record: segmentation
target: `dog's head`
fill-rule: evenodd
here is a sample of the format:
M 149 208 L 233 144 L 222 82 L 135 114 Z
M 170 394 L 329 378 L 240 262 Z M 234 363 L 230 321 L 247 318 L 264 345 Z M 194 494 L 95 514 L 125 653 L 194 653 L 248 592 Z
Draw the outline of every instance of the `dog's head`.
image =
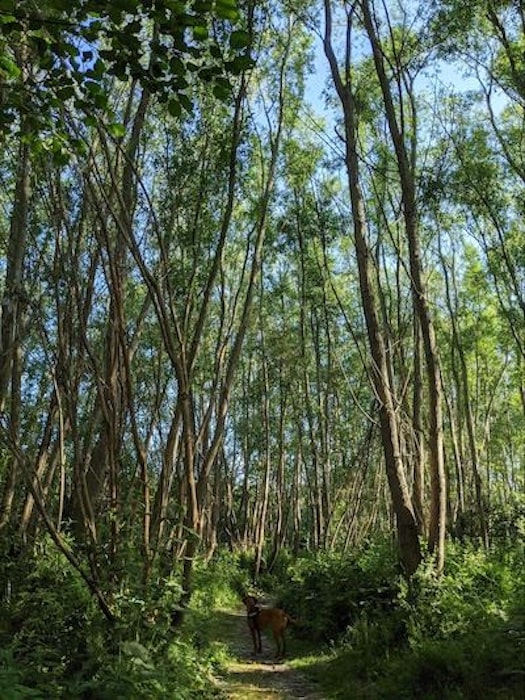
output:
M 256 607 L 258 602 L 256 598 L 253 596 L 247 594 L 243 597 L 242 601 L 243 603 L 246 607 L 248 611 L 251 610 Z

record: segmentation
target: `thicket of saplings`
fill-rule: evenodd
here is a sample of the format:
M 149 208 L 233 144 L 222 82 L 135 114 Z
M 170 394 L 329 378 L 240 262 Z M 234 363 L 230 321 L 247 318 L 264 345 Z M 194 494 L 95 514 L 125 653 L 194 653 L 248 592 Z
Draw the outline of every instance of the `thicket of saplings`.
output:
M 297 557 L 284 551 L 272 572 L 265 572 L 256 584 L 298 618 L 299 624 L 289 636 L 290 657 L 321 684 L 325 697 L 345 697 L 351 684 L 353 697 L 394 698 L 522 697 L 525 674 L 525 581 L 522 515 L 515 518 L 513 532 L 494 538 L 488 552 L 475 541 L 448 543 L 445 575 L 436 578 L 430 562 L 424 563 L 409 583 L 399 574 L 392 542 L 377 541 L 345 556 L 333 553 L 304 553 Z M 0 697 L 4 700 L 24 698 L 178 698 L 220 697 L 220 687 L 215 681 L 227 661 L 227 647 L 221 640 L 219 608 L 239 606 L 241 592 L 253 588 L 251 555 L 220 552 L 212 562 L 198 564 L 195 574 L 195 592 L 181 628 L 173 629 L 170 616 L 180 603 L 179 571 L 148 590 L 147 601 L 140 591 L 141 570 L 128 571 L 125 584 L 113 601 L 119 619 L 112 626 L 106 622 L 84 584 L 46 537 L 39 539 L 31 555 L 11 556 L 6 548 L 1 561 L 3 593 L 0 611 Z M 10 595 L 4 593 L 9 580 Z

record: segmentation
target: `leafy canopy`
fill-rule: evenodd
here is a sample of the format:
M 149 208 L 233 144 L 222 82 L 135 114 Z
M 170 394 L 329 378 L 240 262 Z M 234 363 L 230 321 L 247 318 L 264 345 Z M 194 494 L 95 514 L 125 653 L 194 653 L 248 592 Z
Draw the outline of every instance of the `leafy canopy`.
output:
M 170 112 L 177 115 L 182 109 L 191 110 L 192 104 L 186 90 L 194 80 L 212 82 L 215 95 L 225 97 L 229 92 L 229 76 L 241 72 L 252 65 L 249 49 L 250 35 L 240 25 L 241 17 L 235 0 L 195 0 L 188 2 L 173 0 L 115 0 L 110 3 L 100 0 L 3 0 L 0 11 L 0 129 L 5 130 L 21 113 L 29 121 L 29 130 L 38 132 L 56 117 L 56 113 L 68 100 L 77 109 L 91 115 L 108 110 L 109 85 L 112 78 L 135 81 L 163 102 L 168 102 Z

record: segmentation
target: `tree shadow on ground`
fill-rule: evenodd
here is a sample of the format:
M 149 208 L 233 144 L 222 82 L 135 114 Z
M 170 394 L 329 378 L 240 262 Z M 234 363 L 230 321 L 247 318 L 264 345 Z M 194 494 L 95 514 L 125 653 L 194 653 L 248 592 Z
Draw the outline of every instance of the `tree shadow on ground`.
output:
M 268 698 L 283 700 L 293 698 L 305 700 L 326 700 L 326 695 L 320 695 L 315 687 L 305 678 L 301 672 L 289 665 L 288 661 L 294 657 L 294 644 L 290 634 L 286 642 L 290 648 L 290 653 L 286 660 L 278 662 L 275 658 L 275 649 L 272 637 L 263 635 L 263 653 L 254 656 L 251 636 L 247 625 L 245 611 L 215 611 L 209 632 L 213 634 L 213 640 L 227 645 L 232 659 L 228 664 L 223 682 L 226 697 L 236 700 L 246 700 Z

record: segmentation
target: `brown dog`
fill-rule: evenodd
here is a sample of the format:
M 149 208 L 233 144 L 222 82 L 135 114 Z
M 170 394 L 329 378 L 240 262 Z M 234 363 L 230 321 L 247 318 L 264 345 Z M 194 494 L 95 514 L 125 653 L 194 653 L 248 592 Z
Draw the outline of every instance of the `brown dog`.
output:
M 283 610 L 278 608 L 264 608 L 259 605 L 257 600 L 254 596 L 244 595 L 243 602 L 247 610 L 247 619 L 253 642 L 254 648 L 254 654 L 261 653 L 262 649 L 261 636 L 261 630 L 271 627 L 277 648 L 277 658 L 283 658 L 286 652 L 285 631 L 288 623 L 297 623 L 294 619 Z

